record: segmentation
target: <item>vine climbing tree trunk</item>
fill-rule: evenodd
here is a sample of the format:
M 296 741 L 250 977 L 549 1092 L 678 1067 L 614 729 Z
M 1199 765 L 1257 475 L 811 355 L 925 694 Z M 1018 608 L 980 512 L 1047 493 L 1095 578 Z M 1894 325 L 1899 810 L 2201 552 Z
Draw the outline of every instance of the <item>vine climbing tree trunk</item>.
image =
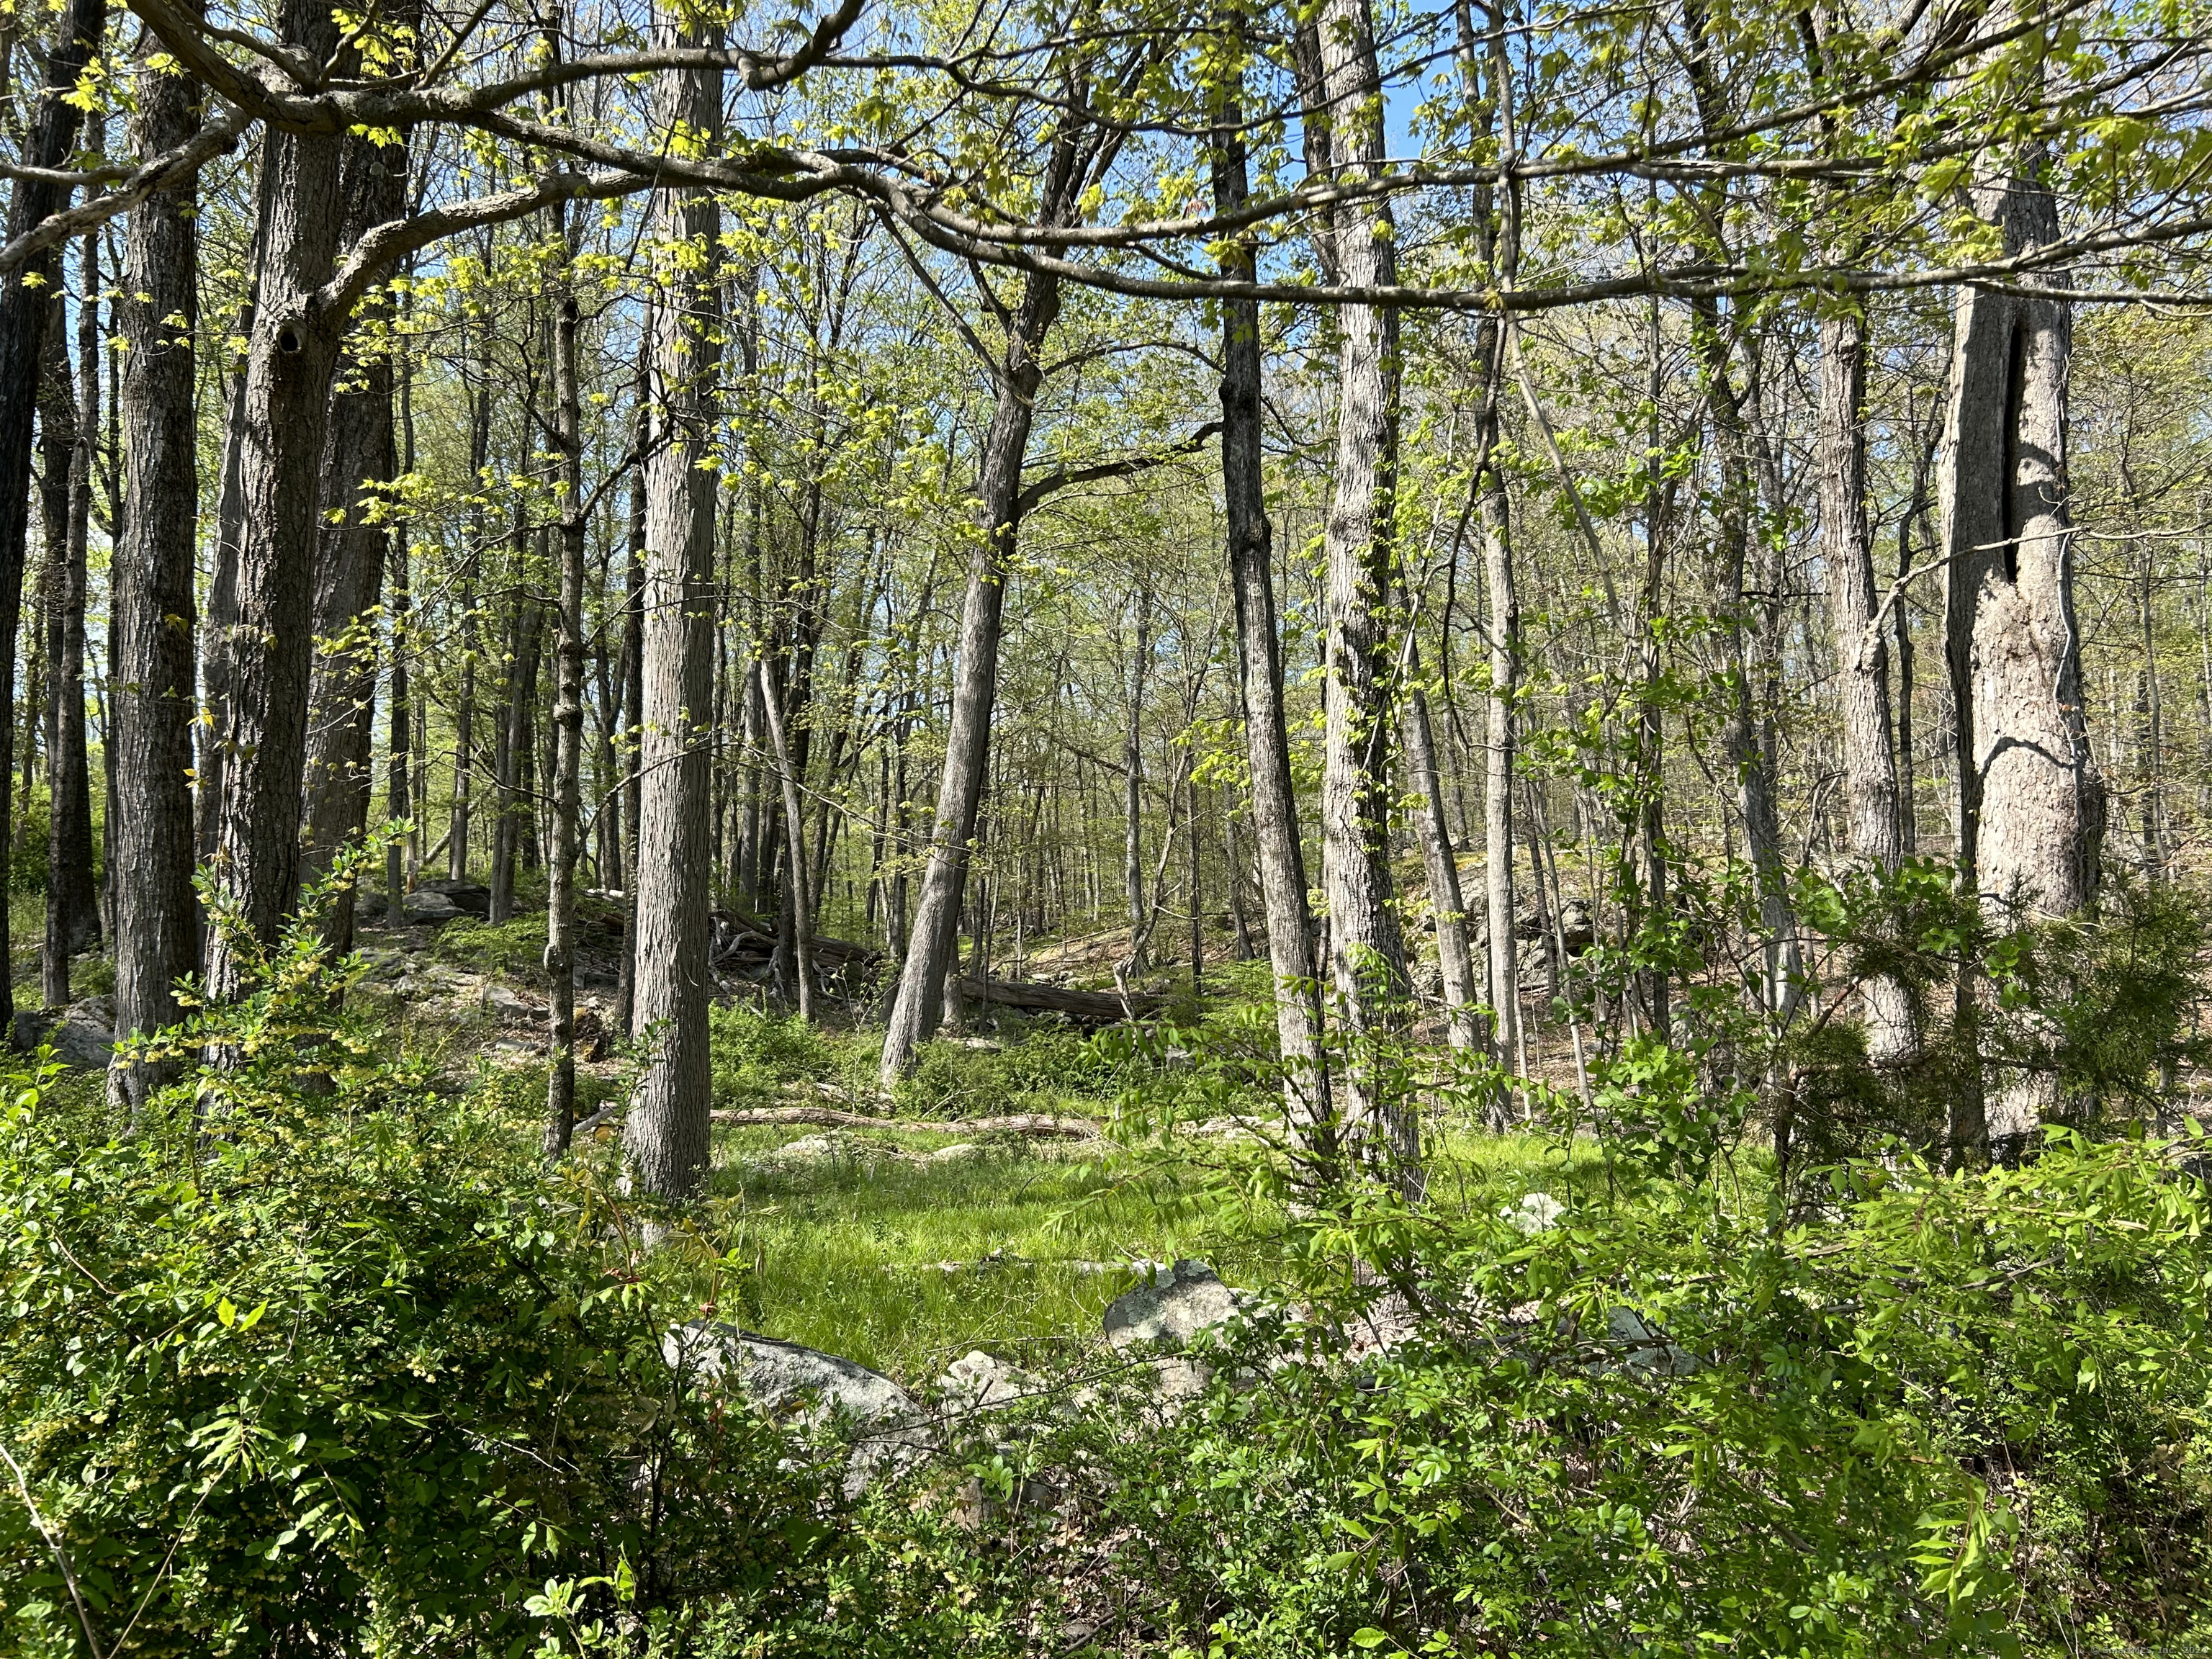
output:
M 1401 1024 L 1408 986 L 1389 851 L 1390 714 L 1386 610 L 1396 588 L 1395 507 L 1401 377 L 1399 316 L 1390 307 L 1347 305 L 1340 314 L 1338 423 L 1333 493 L 1323 544 L 1328 608 L 1324 769 L 1321 801 L 1332 981 L 1347 1030 L 1362 1043 L 1385 1041 Z M 1321 13 L 1321 46 L 1334 172 L 1346 179 L 1380 177 L 1385 155 L 1382 95 L 1368 0 L 1328 0 Z M 1379 1069 L 1364 1060 L 1347 1066 L 1343 1085 L 1346 1127 L 1410 1196 L 1422 1187 L 1419 1117 L 1411 1100 L 1386 1096 L 1377 1085 Z M 1395 222 L 1386 198 L 1340 211 L 1333 242 L 1344 283 L 1362 289 L 1395 284 Z

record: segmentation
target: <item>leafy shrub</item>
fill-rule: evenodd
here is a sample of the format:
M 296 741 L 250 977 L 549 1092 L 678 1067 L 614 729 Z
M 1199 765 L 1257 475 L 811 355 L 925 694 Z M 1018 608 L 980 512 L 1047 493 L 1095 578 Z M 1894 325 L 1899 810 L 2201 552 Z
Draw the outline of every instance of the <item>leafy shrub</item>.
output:
M 1008 1453 L 973 1448 L 978 1476 L 1051 1482 L 1066 1496 L 1011 1538 L 1068 1620 L 1146 1628 L 1145 1650 L 1277 1656 L 1378 1653 L 1922 1655 L 2078 1650 L 2085 1630 L 2148 1639 L 2187 1623 L 2212 1532 L 2212 1473 L 2205 1456 L 2212 1365 L 2203 1286 L 2212 1281 L 2205 1191 L 2154 1142 L 2094 1143 L 2062 1129 L 2029 1167 L 1952 1177 L 1905 1154 L 1833 1175 L 1839 1206 L 1820 1226 L 1782 1230 L 1718 1204 L 1711 1185 L 1663 1181 L 1595 1196 L 1532 1238 L 1498 1215 L 1407 1212 L 1384 1194 L 1304 1229 L 1306 1286 L 1323 1319 L 1287 1326 L 1261 1314 L 1220 1361 L 1205 1400 L 1177 1418 L 1141 1417 L 1111 1396 Z M 1412 1307 L 1414 1334 L 1394 1352 L 1347 1365 L 1322 1331 L 1386 1289 Z M 1370 1289 L 1331 1266 L 1365 1260 Z
M 440 959 L 467 964 L 481 970 L 532 982 L 543 979 L 543 955 L 545 946 L 545 922 L 543 915 L 519 917 L 499 926 L 465 915 L 441 926 L 435 939 L 434 954 Z
M 35 790 L 14 825 L 9 849 L 9 886 L 11 892 L 44 894 L 47 885 L 50 836 L 50 799 L 45 789 Z
M 817 1027 L 793 1016 L 778 1018 L 744 1006 L 714 1005 L 708 1014 L 714 1097 L 719 1102 L 743 1104 L 763 1103 L 774 1098 L 784 1085 L 796 1081 L 825 1079 L 837 1074 L 847 1059 L 838 1045 Z
M 544 1626 L 546 1581 L 597 1579 L 585 1602 L 644 1614 L 748 1584 L 765 1618 L 818 1598 L 833 1487 L 763 1419 L 681 1392 L 660 1352 L 664 1331 L 722 1297 L 738 1267 L 695 1229 L 678 1224 L 658 1251 L 638 1248 L 646 1215 L 615 1195 L 609 1163 L 587 1149 L 549 1175 L 532 1152 L 535 1129 L 472 1094 L 449 1099 L 339 1011 L 360 963 L 327 963 L 308 922 L 266 958 L 242 1003 L 209 1010 L 147 1054 L 174 1065 L 210 1044 L 231 1056 L 225 1068 L 190 1066 L 127 1127 L 107 1118 L 95 1091 L 53 1095 L 40 1078 L 15 1077 L 0 1114 L 0 1434 L 27 1501 L 0 1504 L 0 1630 L 10 1651 L 74 1654 L 84 1623 L 110 1648 L 153 1654 L 520 1651 Z

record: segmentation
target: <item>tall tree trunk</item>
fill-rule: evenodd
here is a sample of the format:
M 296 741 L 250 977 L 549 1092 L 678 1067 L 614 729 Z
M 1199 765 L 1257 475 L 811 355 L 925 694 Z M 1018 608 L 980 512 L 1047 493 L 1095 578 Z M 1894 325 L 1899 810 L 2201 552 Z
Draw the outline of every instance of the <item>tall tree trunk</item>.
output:
M 556 324 L 553 368 L 562 481 L 555 696 L 551 837 L 548 862 L 547 941 L 544 959 L 550 981 L 549 1039 L 550 1047 L 546 1137 L 549 1156 L 567 1150 L 575 1117 L 574 884 L 579 848 L 583 712 L 583 610 L 585 568 L 585 500 L 582 489 L 583 434 L 578 361 L 579 307 L 572 294 L 562 298 Z
M 698 727 L 712 705 L 715 475 L 703 466 L 713 437 L 720 289 L 710 269 L 720 222 L 713 193 L 696 187 L 655 192 L 656 231 L 706 268 L 671 268 L 666 300 L 654 310 L 654 377 L 648 400 L 662 427 L 647 463 L 647 576 L 643 646 L 644 691 L 637 893 L 635 1024 L 653 1040 L 624 1134 L 626 1152 L 641 1186 L 663 1197 L 688 1198 L 697 1189 L 708 1167 L 710 1093 L 706 1019 L 709 990 L 706 813 L 709 804 L 708 752 Z M 656 125 L 714 138 L 720 127 L 721 79 L 720 70 L 665 70 L 658 77 Z M 671 44 L 718 46 L 719 27 L 684 33 L 663 21 L 655 34 Z
M 1865 494 L 1865 441 L 1862 411 L 1865 396 L 1867 345 L 1864 312 L 1851 307 L 1821 322 L 1821 375 L 1817 440 L 1822 553 L 1827 575 L 1843 710 L 1846 812 L 1852 856 L 1884 872 L 1895 872 L 1903 856 L 1902 810 L 1888 694 L 1887 641 L 1881 629 Z M 1905 989 L 1894 979 L 1876 975 L 1863 986 L 1869 1055 L 1879 1065 L 1911 1060 L 1919 1049 L 1913 1007 Z
M 880 1071 L 883 1086 L 890 1088 L 909 1066 L 915 1046 L 935 1032 L 943 1015 L 946 979 L 954 962 L 964 886 L 985 776 L 995 696 L 1004 597 L 1022 517 L 1021 479 L 1042 369 L 1039 354 L 1060 307 L 1059 278 L 1047 272 L 1030 272 L 1008 328 L 1006 356 L 998 367 L 994 415 L 985 439 L 979 488 L 981 530 L 970 562 L 959 638 L 951 720 L 934 825 L 919 901 L 885 1036 Z M 1054 173 L 1045 192 L 1052 222 L 1067 216 L 1073 145 L 1066 138 L 1055 146 Z
M 478 487 L 471 514 L 471 550 L 460 574 L 459 598 L 461 660 L 456 700 L 453 805 L 448 835 L 448 878 L 458 882 L 467 879 L 475 767 L 476 686 L 481 645 L 479 585 L 483 553 L 488 543 L 489 523 L 483 488 Z M 471 410 L 470 439 L 471 477 L 481 480 L 489 460 L 490 437 L 490 320 L 486 318 L 480 337 Z
M 625 1036 L 635 1035 L 633 1014 L 635 981 L 637 873 L 643 854 L 637 838 L 641 822 L 643 687 L 643 605 L 647 514 L 647 471 L 642 458 L 633 471 L 623 614 L 622 758 L 624 772 L 621 790 L 624 805 L 623 826 L 629 838 L 624 887 L 626 916 L 614 1023 L 615 1030 Z M 639 374 L 638 453 L 643 457 L 649 428 L 646 404 L 647 375 Z
M 114 896 L 115 1031 L 118 1039 L 155 1032 L 177 1022 L 176 983 L 198 966 L 199 939 L 191 783 L 195 711 L 194 580 L 198 500 L 194 393 L 198 261 L 196 179 L 151 196 L 131 210 L 119 311 L 125 349 L 121 403 L 128 514 L 110 576 L 113 646 L 108 675 L 115 791 L 109 795 L 110 884 Z M 190 80 L 154 65 L 151 38 L 141 44 L 133 146 L 141 154 L 158 153 L 188 140 L 200 127 L 199 92 Z M 110 1102 L 136 1113 L 163 1079 L 162 1071 L 119 1060 L 110 1072 Z
M 215 854 L 226 757 L 223 743 L 231 683 L 231 644 L 235 628 L 239 557 L 243 535 L 246 385 L 245 363 L 240 362 L 228 380 L 222 475 L 218 485 L 216 535 L 206 611 L 200 633 L 199 700 L 205 714 L 198 732 L 195 816 L 196 854 L 200 862 L 212 862 Z M 257 222 L 253 294 L 258 291 L 260 238 Z M 250 300 L 240 325 L 251 331 L 252 307 Z
M 223 719 L 224 769 L 213 875 L 217 898 L 245 936 L 219 927 L 208 941 L 207 985 L 218 1000 L 240 996 L 255 972 L 255 945 L 273 944 L 296 897 L 311 662 L 314 562 L 330 395 L 345 320 L 318 293 L 332 275 L 340 227 L 340 166 L 345 141 L 335 136 L 274 133 L 265 152 L 264 262 L 246 370 L 242 487 L 244 507 L 228 701 Z M 330 60 L 339 44 L 336 18 L 320 0 L 286 0 L 283 38 L 313 61 Z
M 325 647 L 313 665 L 306 765 L 306 868 L 313 878 L 325 874 L 344 845 L 359 839 L 366 830 L 371 796 L 371 750 L 377 675 L 377 631 L 372 613 L 383 586 L 389 527 L 381 520 L 386 487 L 396 473 L 392 364 L 388 345 L 366 339 L 331 398 L 321 483 L 321 526 L 314 578 L 313 634 Z M 409 148 L 379 137 L 349 136 L 341 167 L 339 188 L 343 216 L 340 247 L 356 246 L 375 227 L 405 214 Z M 335 896 L 324 933 L 335 951 L 352 946 L 356 892 L 350 888 Z M 370 321 L 389 318 L 392 301 L 379 295 Z
M 2086 730 L 2073 586 L 2072 536 L 2064 484 L 2071 307 L 2066 301 L 1965 289 L 1957 300 L 1949 410 L 1938 484 L 1948 571 L 1946 646 L 1958 719 L 1961 863 L 1993 927 L 2075 912 L 2093 896 L 2106 804 Z M 2034 1074 L 2003 1078 L 1987 1105 L 1978 1088 L 1965 1089 L 1950 1127 L 1954 1157 L 1984 1148 L 2002 1159 L 2018 1157 L 2057 1102 L 2055 1078 Z M 2039 157 L 2027 156 L 2010 176 L 1977 189 L 1977 210 L 2000 227 L 2008 254 L 2056 240 L 2058 215 Z M 2066 276 L 2053 272 L 2027 281 L 2064 287 Z M 1971 1014 L 1972 985 L 1961 991 L 1961 1012 Z
M 94 458 L 100 416 L 101 353 L 95 301 L 100 287 L 97 234 L 83 239 L 83 285 L 77 307 L 78 380 L 75 430 L 68 465 L 68 514 L 52 605 L 46 618 L 50 707 L 53 711 L 53 739 L 50 746 L 51 804 L 45 939 L 41 954 L 43 1000 L 52 1008 L 70 1000 L 70 963 L 75 954 L 100 940 L 101 927 L 94 870 L 88 760 L 83 677 L 86 654 L 87 558 L 92 505 Z
M 1475 481 L 1489 622 L 1489 690 L 1484 761 L 1487 998 L 1493 1012 L 1491 1037 L 1500 1066 L 1517 1072 L 1522 1050 L 1515 882 L 1514 778 L 1517 744 L 1516 710 L 1521 642 L 1519 604 L 1510 497 L 1497 459 L 1507 358 L 1516 348 L 1510 318 L 1485 318 L 1478 326 L 1476 354 L 1486 377 L 1477 421 L 1476 441 L 1484 465 Z M 1516 149 L 1518 125 L 1507 46 L 1505 9 L 1500 3 L 1485 5 L 1486 29 L 1479 52 L 1469 0 L 1459 0 L 1455 9 L 1463 80 L 1478 127 L 1485 137 L 1495 133 L 1508 154 Z M 1509 179 L 1502 201 L 1488 184 L 1476 186 L 1472 204 L 1478 252 L 1504 290 L 1517 286 L 1522 234 L 1519 185 Z
M 1292 1123 L 1306 1133 L 1316 1155 L 1334 1158 L 1334 1114 L 1329 1107 L 1329 1072 L 1321 1052 L 1321 974 L 1314 957 L 1314 919 L 1308 907 L 1304 848 L 1298 836 L 1298 795 L 1290 773 L 1290 731 L 1283 714 L 1283 646 L 1274 609 L 1274 528 L 1267 520 L 1267 479 L 1261 451 L 1261 352 L 1258 305 L 1248 300 L 1221 304 L 1221 492 L 1228 529 L 1229 583 L 1237 601 L 1237 682 L 1245 720 L 1245 758 L 1252 769 L 1252 840 L 1259 849 L 1259 890 L 1267 924 L 1267 967 L 1274 969 L 1274 1034 L 1283 1054 L 1283 1091 Z M 1212 147 L 1215 211 L 1237 212 L 1250 192 L 1241 100 L 1221 107 Z M 1249 241 L 1233 241 L 1220 260 L 1226 277 L 1254 280 L 1257 257 Z
M 14 671 L 28 524 L 28 499 L 33 421 L 59 261 L 51 250 L 0 276 L 0 757 L 14 754 Z M 76 143 L 82 112 L 69 98 L 100 42 L 106 26 L 105 0 L 70 0 L 59 20 L 40 96 L 20 151 L 27 168 L 64 169 Z M 61 182 L 22 176 L 12 185 L 4 234 L 12 240 L 64 207 L 70 191 Z M 6 1029 L 14 1012 L 9 931 L 5 904 L 0 902 L 0 1030 Z M 0 823 L 0 872 L 9 867 L 8 826 Z
M 410 671 L 412 604 L 410 521 L 403 518 L 394 526 L 391 542 L 388 605 L 391 675 L 387 722 L 386 811 L 391 820 L 410 819 L 413 826 L 404 839 L 391 842 L 386 854 L 386 927 L 395 929 L 403 919 L 403 900 L 418 863 L 424 826 L 412 807 L 410 775 L 413 704 Z M 399 463 L 402 476 L 412 474 L 416 462 L 411 363 L 402 347 L 397 369 L 401 441 Z
M 1128 679 L 1129 705 L 1123 747 L 1123 886 L 1131 932 L 1131 947 L 1122 971 L 1133 976 L 1144 971 L 1146 954 L 1144 938 L 1148 933 L 1142 858 L 1143 702 L 1152 647 L 1151 626 L 1152 592 L 1141 578 L 1136 604 L 1133 644 Z
M 1404 945 L 1396 912 L 1389 848 L 1390 698 L 1386 612 L 1398 586 L 1394 527 L 1401 378 L 1399 317 L 1391 307 L 1346 306 L 1340 315 L 1338 421 L 1333 495 L 1324 540 L 1328 617 L 1322 819 L 1332 978 L 1346 1027 L 1362 1042 L 1384 1041 L 1401 1025 L 1407 988 Z M 1335 171 L 1346 179 L 1381 176 L 1385 154 L 1382 94 L 1369 0 L 1327 0 L 1321 16 L 1321 44 Z M 1386 1097 L 1376 1085 L 1384 1070 L 1363 1060 L 1346 1068 L 1344 1109 L 1347 1127 L 1409 1197 L 1422 1187 L 1419 1115 L 1412 1100 Z M 1364 289 L 1395 284 L 1395 222 L 1386 199 L 1340 213 L 1334 245 L 1345 283 Z

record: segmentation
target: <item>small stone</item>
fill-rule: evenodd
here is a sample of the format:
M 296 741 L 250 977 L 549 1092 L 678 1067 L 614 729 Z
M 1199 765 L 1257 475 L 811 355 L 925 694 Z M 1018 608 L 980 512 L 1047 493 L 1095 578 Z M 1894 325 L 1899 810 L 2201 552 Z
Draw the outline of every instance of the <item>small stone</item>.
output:
M 540 1012 L 528 1000 L 511 988 L 502 985 L 492 985 L 486 988 L 483 996 L 483 1005 L 486 1011 L 504 1020 L 519 1022 L 534 1018 Z
M 1585 1365 L 1585 1371 L 1593 1375 L 1632 1371 L 1652 1375 L 1687 1376 L 1700 1368 L 1698 1357 L 1665 1338 L 1662 1333 L 1631 1308 L 1617 1305 L 1607 1313 L 1607 1340 L 1622 1349 L 1620 1358 Z
M 927 1155 L 927 1161 L 933 1164 L 952 1165 L 975 1162 L 987 1156 L 986 1148 L 975 1143 L 955 1143 L 938 1149 Z
M 1037 1389 L 1037 1379 L 1028 1373 L 979 1349 L 952 1363 L 938 1380 L 937 1389 L 953 1409 L 973 1411 L 1008 1406 Z

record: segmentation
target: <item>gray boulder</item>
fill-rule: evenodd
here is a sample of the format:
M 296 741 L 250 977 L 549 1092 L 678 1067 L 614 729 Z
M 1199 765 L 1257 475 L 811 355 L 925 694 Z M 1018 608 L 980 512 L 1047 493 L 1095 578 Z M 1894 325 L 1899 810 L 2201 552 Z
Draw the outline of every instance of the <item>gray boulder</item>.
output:
M 879 1476 L 908 1468 L 929 1451 L 935 1440 L 919 1403 L 896 1383 L 853 1361 L 799 1345 L 747 1333 L 726 1322 L 701 1321 L 675 1328 L 663 1340 L 664 1357 L 690 1386 L 735 1389 L 793 1431 L 815 1440 L 841 1437 L 849 1443 L 843 1488 L 848 1498 L 856 1498 Z
M 484 1010 L 499 1019 L 510 1023 L 529 1023 L 541 1016 L 544 1011 L 508 987 L 495 984 L 485 987 L 482 1000 Z
M 14 1047 L 22 1051 L 34 1050 L 42 1042 L 52 1046 L 56 1059 L 72 1068 L 105 1070 L 110 1063 L 113 1047 L 113 1009 L 109 998 L 88 998 L 58 1011 L 17 1009 L 10 1034 Z
M 1238 1311 L 1238 1297 L 1203 1262 L 1180 1259 L 1166 1268 L 1150 1271 L 1145 1280 L 1113 1303 L 1103 1316 L 1108 1341 L 1117 1349 L 1141 1343 L 1161 1343 L 1175 1346 L 1184 1346 L 1202 1333 L 1224 1324 Z
M 446 898 L 458 911 L 488 919 L 490 914 L 491 895 L 489 887 L 476 883 L 447 879 L 437 879 L 419 883 L 416 891 L 436 894 Z
M 1600 1362 L 1584 1368 L 1594 1375 L 1626 1371 L 1652 1375 L 1686 1376 L 1701 1368 L 1697 1356 L 1667 1339 L 1661 1330 L 1634 1310 L 1625 1306 L 1616 1306 L 1608 1312 L 1606 1341 L 1620 1353 L 1617 1360 Z
M 438 925 L 457 919 L 463 913 L 447 895 L 426 889 L 422 889 L 404 895 L 402 901 L 402 912 L 409 923 Z
M 1039 1391 L 1042 1385 L 1036 1376 L 979 1349 L 952 1363 L 938 1380 L 937 1388 L 947 1408 L 962 1413 L 1003 1408 Z

